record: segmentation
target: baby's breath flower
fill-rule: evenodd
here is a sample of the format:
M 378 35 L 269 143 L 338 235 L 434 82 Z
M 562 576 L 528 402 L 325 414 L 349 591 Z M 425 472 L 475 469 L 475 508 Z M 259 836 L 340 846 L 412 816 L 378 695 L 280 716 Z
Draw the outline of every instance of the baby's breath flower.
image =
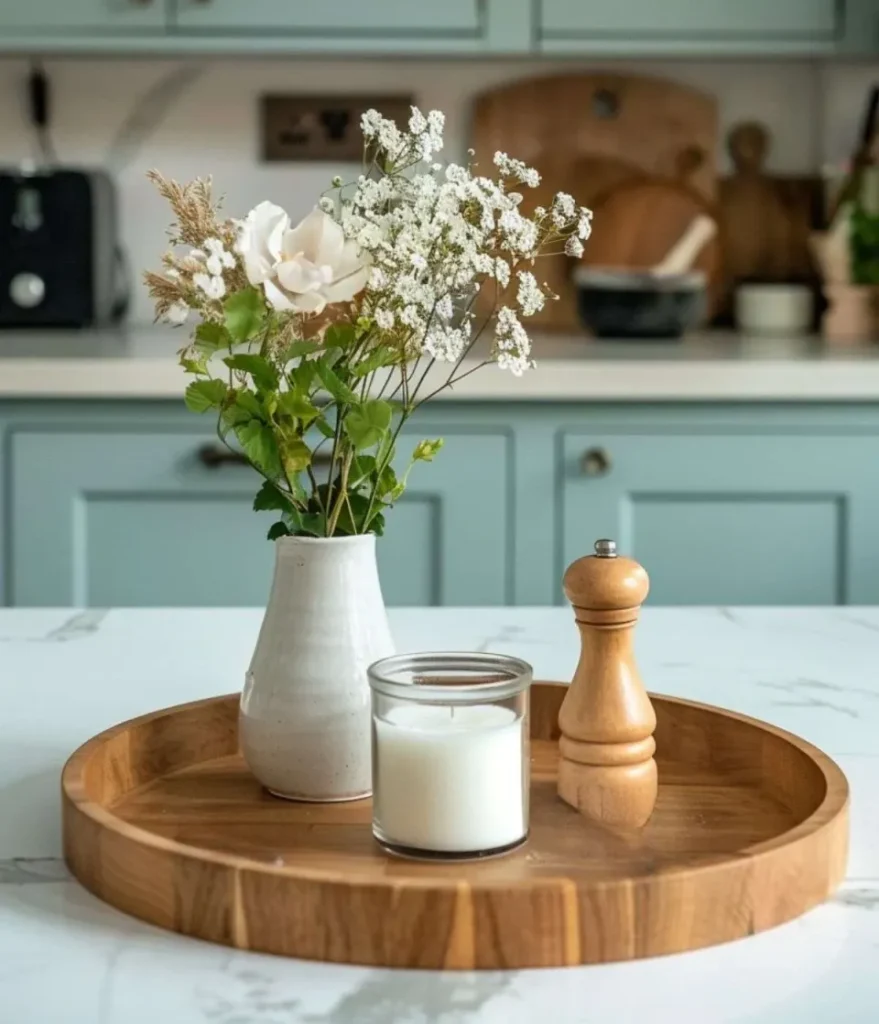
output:
M 343 177 L 337 175 L 332 178 L 332 187 L 337 188 L 342 187 L 343 183 Z
M 331 197 L 325 196 L 318 199 L 318 207 L 325 213 L 332 215 L 335 213 L 336 205 L 334 201 Z
M 579 238 L 575 235 L 571 235 L 565 240 L 564 251 L 569 257 L 578 258 L 582 257 L 585 248 Z
M 510 282 L 511 270 L 509 263 L 501 257 L 497 257 L 494 266 L 494 276 L 502 288 L 506 288 Z
M 218 300 L 223 298 L 226 293 L 225 282 L 221 276 L 211 276 L 205 273 L 196 273 L 193 277 L 193 283 L 196 288 L 200 290 L 210 299 Z
M 576 234 L 581 240 L 586 240 L 591 236 L 593 215 L 592 210 L 581 206 L 576 230 Z
M 494 156 L 494 163 L 498 168 L 503 176 L 523 183 L 532 188 L 536 187 L 540 184 L 541 178 L 540 174 L 533 168 L 528 167 L 523 161 L 510 157 L 505 153 L 497 151 Z
M 577 215 L 577 208 L 573 197 L 566 193 L 560 192 L 554 197 L 551 210 L 552 218 L 553 222 L 557 228 L 565 228 Z
M 469 323 L 455 329 L 446 324 L 434 324 L 424 338 L 423 350 L 433 358 L 441 362 L 454 363 L 460 358 L 469 341 Z
M 523 316 L 532 316 L 544 308 L 545 296 L 533 274 L 528 271 L 518 271 L 519 285 L 517 295 L 517 301 Z
M 439 319 L 449 321 L 452 317 L 454 312 L 452 299 L 449 294 L 444 294 L 437 302 L 435 306 L 435 314 Z
M 181 301 L 177 301 L 169 306 L 165 314 L 165 319 L 170 323 L 176 325 L 182 325 L 189 318 L 190 309 L 188 305 Z
M 504 305 L 498 310 L 494 346 L 494 355 L 499 368 L 508 370 L 516 376 L 520 376 L 533 365 L 530 355 L 531 347 L 530 338 L 518 319 L 514 310 Z
M 384 308 L 380 308 L 375 311 L 374 318 L 377 325 L 383 330 L 392 330 L 395 323 L 395 318 L 392 311 Z

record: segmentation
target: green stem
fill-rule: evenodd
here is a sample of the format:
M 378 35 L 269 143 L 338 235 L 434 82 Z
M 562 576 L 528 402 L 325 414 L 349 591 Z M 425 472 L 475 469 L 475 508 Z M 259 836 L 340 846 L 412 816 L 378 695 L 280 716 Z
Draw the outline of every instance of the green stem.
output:
M 344 457 L 340 474 L 340 488 L 336 503 L 327 526 L 327 536 L 331 538 L 334 534 L 342 508 L 347 499 L 347 485 L 351 464 L 353 460 L 353 450 L 350 450 Z

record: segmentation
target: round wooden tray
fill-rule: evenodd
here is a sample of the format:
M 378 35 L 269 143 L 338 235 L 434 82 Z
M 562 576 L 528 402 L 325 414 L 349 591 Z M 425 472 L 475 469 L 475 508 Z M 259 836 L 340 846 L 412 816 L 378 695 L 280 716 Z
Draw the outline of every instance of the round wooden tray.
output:
M 660 788 L 656 811 L 640 832 L 613 832 L 588 823 L 555 795 L 557 717 L 565 687 L 538 683 L 532 688 L 532 799 L 530 840 L 515 853 L 478 863 L 430 864 L 388 857 L 370 836 L 370 801 L 323 805 L 289 803 L 267 795 L 249 773 L 237 751 L 237 695 L 169 708 L 120 725 L 90 740 L 71 757 L 63 772 L 64 850 L 71 871 L 94 895 L 131 914 L 176 932 L 240 948 L 335 962 L 421 968 L 519 968 L 613 961 L 684 951 L 752 934 L 796 916 L 826 898 L 843 877 L 847 850 L 848 785 L 840 769 L 816 748 L 779 729 L 708 706 L 654 695 Z

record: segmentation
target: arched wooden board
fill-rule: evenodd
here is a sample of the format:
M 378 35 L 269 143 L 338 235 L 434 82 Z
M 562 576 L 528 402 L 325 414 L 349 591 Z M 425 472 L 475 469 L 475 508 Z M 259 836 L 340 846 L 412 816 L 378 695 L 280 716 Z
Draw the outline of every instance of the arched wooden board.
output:
M 90 740 L 69 759 L 62 777 L 65 857 L 75 876 L 97 896 L 120 909 L 166 929 L 235 947 L 317 960 L 398 967 L 492 969 L 571 965 L 630 959 L 688 950 L 753 934 L 795 917 L 825 899 L 844 876 L 848 834 L 848 784 L 839 768 L 812 745 L 763 723 L 711 707 L 655 695 L 660 791 L 655 814 L 642 832 L 614 833 L 589 824 L 555 795 L 556 719 L 565 689 L 558 684 L 535 684 L 532 693 L 532 828 L 528 844 L 510 855 L 477 863 L 439 865 L 389 858 L 370 837 L 370 801 L 324 805 L 278 801 L 261 790 L 237 754 L 237 695 L 165 709 L 118 726 Z

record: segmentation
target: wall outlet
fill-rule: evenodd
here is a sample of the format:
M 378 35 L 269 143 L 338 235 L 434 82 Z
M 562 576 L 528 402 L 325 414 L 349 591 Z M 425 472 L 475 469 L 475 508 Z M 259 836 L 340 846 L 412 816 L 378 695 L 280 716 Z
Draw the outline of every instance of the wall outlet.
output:
M 411 111 L 412 98 L 407 96 L 351 95 L 316 96 L 312 95 L 267 95 L 261 99 L 262 121 L 262 158 L 268 162 L 291 161 L 360 161 L 363 147 L 360 123 L 362 113 L 373 108 L 405 130 Z

